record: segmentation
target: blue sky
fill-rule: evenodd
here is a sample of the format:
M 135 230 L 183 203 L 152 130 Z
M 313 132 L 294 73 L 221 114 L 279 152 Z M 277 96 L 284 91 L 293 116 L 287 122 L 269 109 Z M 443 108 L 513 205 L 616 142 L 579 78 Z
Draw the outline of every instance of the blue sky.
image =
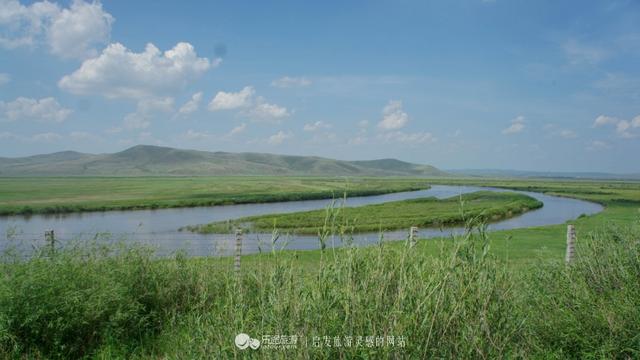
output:
M 0 0 L 0 156 L 19 156 L 65 150 L 97 153 L 118 151 L 139 143 L 216 151 L 248 151 L 321 156 L 343 159 L 396 158 L 448 168 L 506 168 L 526 170 L 640 172 L 640 3 L 636 1 L 526 1 L 511 0 L 407 1 L 218 1 L 189 2 L 123 1 L 87 2 L 83 1 L 37 2 Z

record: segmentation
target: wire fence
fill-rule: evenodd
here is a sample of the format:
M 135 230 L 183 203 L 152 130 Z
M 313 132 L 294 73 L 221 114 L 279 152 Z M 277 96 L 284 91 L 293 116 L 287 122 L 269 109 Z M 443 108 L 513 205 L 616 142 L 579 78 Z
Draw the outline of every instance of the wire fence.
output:
M 199 234 L 188 232 L 140 232 L 122 233 L 68 232 L 53 230 L 48 230 L 42 233 L 26 232 L 14 232 L 6 234 L 4 241 L 0 242 L 0 251 L 9 248 L 28 252 L 44 246 L 53 246 L 58 248 L 85 243 L 143 245 L 153 248 L 159 256 L 165 256 L 180 252 L 185 253 L 190 256 L 230 256 L 239 251 L 244 255 L 285 250 L 312 250 L 321 248 L 321 243 L 318 235 L 301 235 L 282 233 L 242 233 L 239 245 L 235 232 L 220 234 Z M 346 245 L 368 245 L 383 240 L 394 240 L 407 239 L 409 235 L 405 232 L 395 232 L 395 236 L 381 236 L 377 234 L 358 234 L 351 237 L 330 236 L 324 241 L 328 247 L 340 247 Z
M 241 229 L 236 229 L 234 233 L 222 234 L 199 234 L 178 232 L 166 233 L 123 233 L 119 234 L 103 233 L 62 233 L 64 236 L 57 236 L 55 230 L 47 230 L 43 234 L 19 232 L 7 233 L 4 241 L 0 243 L 0 251 L 6 253 L 13 251 L 28 257 L 32 253 L 46 248 L 53 252 L 70 245 L 74 246 L 86 242 L 98 243 L 105 245 L 121 243 L 128 244 L 140 244 L 152 247 L 158 256 L 167 256 L 179 253 L 191 256 L 234 256 L 234 271 L 240 271 L 241 255 L 287 250 L 311 250 L 326 247 L 337 247 L 345 245 L 369 245 L 375 242 L 394 240 L 401 240 L 402 236 L 394 238 L 386 238 L 382 233 L 375 239 L 352 235 L 346 238 L 332 235 L 324 239 L 320 236 L 305 236 L 274 233 L 270 234 L 260 233 L 250 233 L 244 234 Z M 572 263 L 576 255 L 576 243 L 577 239 L 575 225 L 567 224 L 565 260 L 568 265 Z M 415 247 L 419 235 L 417 227 L 411 227 L 405 237 L 408 246 Z M 402 231 L 395 234 L 402 235 Z

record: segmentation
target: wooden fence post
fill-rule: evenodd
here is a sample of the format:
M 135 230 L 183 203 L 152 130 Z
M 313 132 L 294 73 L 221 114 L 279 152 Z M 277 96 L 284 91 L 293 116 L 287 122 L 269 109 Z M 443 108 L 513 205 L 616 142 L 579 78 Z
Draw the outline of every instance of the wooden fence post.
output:
M 52 255 L 55 251 L 55 235 L 54 230 L 48 230 L 50 231 L 45 231 L 45 241 L 49 244 L 51 253 Z
M 410 228 L 409 241 L 409 245 L 410 247 L 414 247 L 415 246 L 417 241 L 417 237 L 418 227 L 413 226 L 411 227 Z
M 239 273 L 241 265 L 240 260 L 241 262 L 242 244 L 242 230 L 240 229 L 236 229 L 236 233 L 235 256 L 234 269 L 237 275 L 237 273 Z
M 567 228 L 567 239 L 566 254 L 565 259 L 566 263 L 571 263 L 573 260 L 575 256 L 575 245 L 576 237 L 575 226 L 573 225 L 568 225 Z

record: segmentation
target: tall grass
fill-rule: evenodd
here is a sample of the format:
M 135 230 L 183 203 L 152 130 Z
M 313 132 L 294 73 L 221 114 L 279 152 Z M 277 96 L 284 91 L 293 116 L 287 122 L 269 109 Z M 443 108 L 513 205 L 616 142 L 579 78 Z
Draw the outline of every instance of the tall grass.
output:
M 578 259 L 568 267 L 560 258 L 543 261 L 522 273 L 514 271 L 491 253 L 489 234 L 471 219 L 466 234 L 443 241 L 438 254 L 425 254 L 421 244 L 413 248 L 383 242 L 368 248 L 347 247 L 323 252 L 316 268 L 303 270 L 294 253 L 275 251 L 260 255 L 260 266 L 245 268 L 236 277 L 228 267 L 218 266 L 224 259 L 204 261 L 177 256 L 158 260 L 146 249 L 89 247 L 37 254 L 26 260 L 6 258 L 0 268 L 0 357 L 29 357 L 226 358 L 236 355 L 277 358 L 551 358 L 631 358 L 640 356 L 640 230 L 637 225 L 626 228 L 606 228 L 579 239 Z M 241 331 L 259 339 L 264 335 L 299 335 L 297 347 L 286 349 L 237 350 L 232 340 Z M 325 338 L 381 336 L 406 337 L 406 346 L 314 346 L 315 337 Z M 348 236 L 348 226 L 336 226 L 337 235 Z

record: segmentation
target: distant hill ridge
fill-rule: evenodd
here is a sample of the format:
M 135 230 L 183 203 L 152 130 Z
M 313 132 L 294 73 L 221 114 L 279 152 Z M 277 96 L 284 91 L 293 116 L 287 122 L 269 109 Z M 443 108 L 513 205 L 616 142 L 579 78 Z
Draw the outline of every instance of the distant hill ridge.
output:
M 344 161 L 312 156 L 296 156 L 259 153 L 239 153 L 199 151 L 147 145 L 138 145 L 123 151 L 111 154 L 88 154 L 70 151 L 16 158 L 0 158 L 0 176 L 158 176 L 168 175 L 181 176 L 266 175 L 359 176 L 447 176 L 448 174 L 430 165 L 413 164 L 395 159 L 384 159 L 364 161 Z

